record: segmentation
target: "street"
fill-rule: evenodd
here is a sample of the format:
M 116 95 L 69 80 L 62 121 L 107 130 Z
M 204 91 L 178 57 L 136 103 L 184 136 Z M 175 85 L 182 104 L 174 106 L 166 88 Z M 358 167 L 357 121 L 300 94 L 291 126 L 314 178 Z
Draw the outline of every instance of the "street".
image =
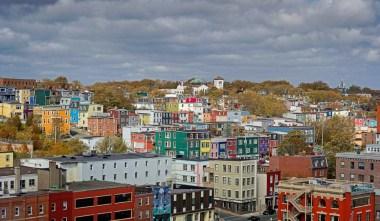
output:
M 218 212 L 217 212 L 220 218 L 219 221 L 247 221 L 249 217 L 250 217 L 254 214 L 238 215 L 237 215 L 218 210 Z M 271 217 L 272 219 L 272 221 L 275 221 L 277 216 L 278 215 L 269 215 L 265 216 L 263 215 L 259 215 L 259 213 L 257 213 L 254 215 L 260 218 L 260 221 L 271 221 Z

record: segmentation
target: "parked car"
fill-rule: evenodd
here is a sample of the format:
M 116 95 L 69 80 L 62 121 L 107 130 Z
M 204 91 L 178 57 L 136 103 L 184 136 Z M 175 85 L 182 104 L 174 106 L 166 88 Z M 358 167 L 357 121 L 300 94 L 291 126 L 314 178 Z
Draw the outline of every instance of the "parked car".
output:
M 253 221 L 260 221 L 260 218 L 256 216 L 252 216 L 248 218 L 248 220 Z
M 274 209 L 270 208 L 266 209 L 263 213 L 263 215 L 272 215 L 276 213 L 276 211 Z

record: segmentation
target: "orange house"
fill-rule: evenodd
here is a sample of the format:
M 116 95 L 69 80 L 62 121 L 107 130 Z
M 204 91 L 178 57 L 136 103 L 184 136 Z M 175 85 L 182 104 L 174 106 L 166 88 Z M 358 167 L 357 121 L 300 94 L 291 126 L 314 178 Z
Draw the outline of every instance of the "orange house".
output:
M 64 109 L 63 107 L 59 106 L 47 106 L 42 108 L 41 128 L 45 135 L 50 136 L 55 136 L 60 137 L 58 136 L 68 135 L 70 132 L 70 114 L 68 109 Z

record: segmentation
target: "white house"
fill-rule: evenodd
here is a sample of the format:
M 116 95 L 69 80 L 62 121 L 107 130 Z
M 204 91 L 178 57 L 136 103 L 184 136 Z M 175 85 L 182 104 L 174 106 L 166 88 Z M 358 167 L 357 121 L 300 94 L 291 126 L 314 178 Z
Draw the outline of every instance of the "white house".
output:
M 127 145 L 129 148 L 131 145 L 131 134 L 135 132 L 139 132 L 137 133 L 144 132 L 154 132 L 159 128 L 156 126 L 137 126 L 131 127 L 133 126 L 122 127 L 122 137 L 124 141 Z
M 171 158 L 154 154 L 146 153 L 124 153 L 122 154 L 97 155 L 96 154 L 76 156 L 66 156 L 47 158 L 35 158 L 21 159 L 21 164 L 25 166 L 37 168 L 49 168 L 49 162 L 55 162 L 58 167 L 66 170 L 66 183 L 96 180 L 107 181 L 135 185 L 165 185 L 171 182 L 171 168 L 172 162 Z
M 193 93 L 194 95 L 205 94 L 209 89 L 209 87 L 207 85 L 203 84 L 199 86 L 195 86 L 191 89 L 193 89 Z
M 38 191 L 38 178 L 37 169 L 25 167 L 21 166 L 23 167 L 0 168 L 0 197 L 5 195 L 21 193 L 33 192 Z
M 218 76 L 215 78 L 214 77 L 213 83 L 214 87 L 216 87 L 218 89 L 223 89 L 224 85 L 224 79 L 222 77 Z
M 206 187 L 209 182 L 208 173 L 206 170 L 209 164 L 209 160 L 190 160 L 178 159 L 174 159 L 173 162 L 172 166 L 173 182 L 176 184 L 188 185 L 193 186 L 202 187 Z

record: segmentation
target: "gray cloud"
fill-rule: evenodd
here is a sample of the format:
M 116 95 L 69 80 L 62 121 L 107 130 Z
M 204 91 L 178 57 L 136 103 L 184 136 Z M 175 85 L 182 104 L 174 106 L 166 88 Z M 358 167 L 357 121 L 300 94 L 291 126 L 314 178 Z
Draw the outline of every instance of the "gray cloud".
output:
M 379 70 L 380 64 L 380 3 L 375 0 L 246 0 L 229 1 L 225 0 L 194 1 L 176 0 L 51 0 L 37 1 L 5 0 L 0 2 L 0 74 L 8 76 L 45 78 L 63 74 L 86 83 L 97 81 L 147 78 L 162 79 L 183 79 L 198 76 L 209 79 L 218 74 L 230 80 L 243 79 L 258 81 L 269 79 L 285 79 L 297 83 L 301 81 L 324 80 L 333 85 L 342 80 L 352 83 L 377 87 L 376 80 L 380 80 Z

